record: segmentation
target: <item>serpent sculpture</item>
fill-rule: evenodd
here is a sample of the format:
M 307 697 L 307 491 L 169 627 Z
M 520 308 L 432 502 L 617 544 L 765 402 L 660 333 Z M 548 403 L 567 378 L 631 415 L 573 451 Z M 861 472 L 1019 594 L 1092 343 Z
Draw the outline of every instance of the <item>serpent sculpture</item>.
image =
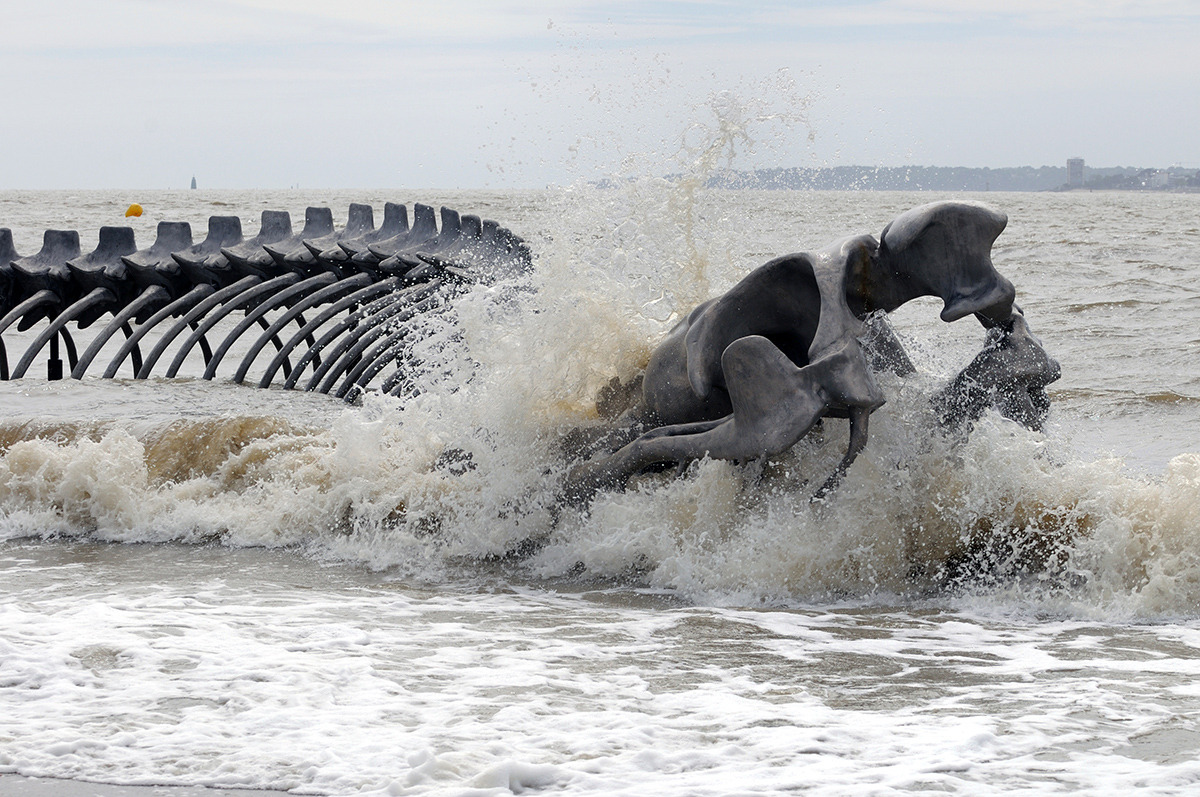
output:
M 268 341 L 277 351 L 258 377 L 258 387 L 269 387 L 280 373 L 283 387 L 296 388 L 307 369 L 303 389 L 352 398 L 369 384 L 394 395 L 406 389 L 403 351 L 412 344 L 415 317 L 443 309 L 466 283 L 495 281 L 529 271 L 532 261 L 527 243 L 496 223 L 442 208 L 440 229 L 433 206 L 414 204 L 411 226 L 405 205 L 386 203 L 382 223 L 376 228 L 371 205 L 351 203 L 345 228 L 335 229 L 330 208 L 308 207 L 303 229 L 294 234 L 288 212 L 264 210 L 258 235 L 244 239 L 238 216 L 210 216 L 207 238 L 195 244 L 188 222 L 160 221 L 154 244 L 139 251 L 132 227 L 101 227 L 96 250 L 82 255 L 77 231 L 46 230 L 40 252 L 22 258 L 14 248 L 11 230 L 0 227 L 0 379 L 21 379 L 48 344 L 48 378 L 63 378 L 59 342 L 66 348 L 70 377 L 131 375 L 144 380 L 173 351 L 162 375 L 176 377 L 189 353 L 199 347 L 204 359 L 204 379 L 211 379 L 236 342 L 257 325 L 262 330 L 245 351 L 239 352 L 233 381 L 243 382 Z M 3 337 L 14 324 L 21 333 L 45 322 L 11 370 Z M 80 353 L 74 338 L 106 316 L 111 316 Z M 298 328 L 286 341 L 280 336 L 291 324 Z M 209 334 L 223 336 L 214 348 L 208 339 Z M 230 317 L 238 310 L 244 314 L 235 324 Z
M 873 373 L 885 368 L 903 376 L 915 370 L 885 316 L 914 297 L 942 298 L 944 322 L 974 315 L 988 332 L 980 354 L 931 399 L 943 425 L 967 426 L 990 407 L 1029 428 L 1040 428 L 1050 407 L 1046 388 L 1061 372 L 1030 331 L 1010 283 L 993 268 L 990 248 L 1008 223 L 1006 215 L 972 202 L 937 202 L 902 213 L 879 236 L 857 235 L 818 250 L 779 257 L 752 271 L 725 294 L 700 304 L 676 325 L 655 350 L 643 375 L 631 385 L 610 384 L 600 409 L 616 423 L 567 436 L 575 463 L 566 477 L 566 499 L 585 504 L 599 489 L 621 490 L 636 473 L 704 458 L 746 460 L 781 454 L 805 436 L 824 416 L 849 418 L 848 452 L 815 496 L 834 488 L 867 442 L 868 416 L 885 401 Z M 440 230 L 432 207 L 415 203 L 411 227 L 405 206 L 388 203 L 378 229 L 368 205 L 350 204 L 347 226 L 335 231 L 329 208 L 307 208 L 304 229 L 293 234 L 287 212 L 264 210 L 258 236 L 244 240 L 238 216 L 212 216 L 206 239 L 194 245 L 188 223 L 161 221 L 154 245 L 138 251 L 129 227 L 102 227 L 95 251 L 81 255 L 78 232 L 47 230 L 41 252 L 20 258 L 8 229 L 0 229 L 0 379 L 21 378 L 49 344 L 48 376 L 63 378 L 58 342 L 66 345 L 71 377 L 81 379 L 119 330 L 124 333 L 100 375 L 148 378 L 172 344 L 175 352 L 163 375 L 176 376 L 189 353 L 199 345 L 209 380 L 234 344 L 255 324 L 263 330 L 239 356 L 233 381 L 242 382 L 268 341 L 277 350 L 256 384 L 267 388 L 282 370 L 283 388 L 296 388 L 304 371 L 312 371 L 303 389 L 352 398 L 368 386 L 393 395 L 405 392 L 408 356 L 420 317 L 445 309 L 465 284 L 500 280 L 529 272 L 533 259 L 526 243 L 494 222 L 442 208 Z M 22 332 L 45 321 L 11 371 L 2 335 L 14 324 Z M 79 355 L 72 336 L 111 315 Z M 221 324 L 229 328 L 215 349 L 206 338 Z M 279 335 L 292 323 L 298 328 L 285 342 Z M 236 324 L 226 318 L 239 309 L 244 315 Z
M 620 416 L 621 425 L 571 445 L 591 457 L 573 467 L 567 482 L 567 497 L 584 503 L 599 489 L 622 489 L 632 476 L 649 468 L 684 464 L 706 456 L 729 460 L 748 460 L 782 453 L 799 441 L 825 416 L 849 418 L 848 452 L 817 493 L 818 499 L 835 486 L 867 442 L 868 418 L 885 400 L 872 372 L 886 367 L 901 376 L 915 371 L 884 315 L 919 296 L 936 296 L 945 302 L 940 317 L 948 323 L 973 314 L 988 331 L 984 350 L 931 400 L 942 424 L 962 427 L 991 407 L 1029 428 L 1040 429 L 1050 406 L 1045 387 L 1060 377 L 1060 369 L 1029 330 L 1011 284 L 991 265 L 991 246 L 1007 224 L 1007 216 L 977 203 L 939 202 L 912 209 L 896 218 L 879 237 L 860 235 L 840 240 L 818 251 L 781 256 L 751 272 L 725 294 L 700 304 L 675 326 L 654 351 L 639 386 L 633 385 L 634 405 Z M 610 382 L 609 394 L 621 391 L 619 385 Z

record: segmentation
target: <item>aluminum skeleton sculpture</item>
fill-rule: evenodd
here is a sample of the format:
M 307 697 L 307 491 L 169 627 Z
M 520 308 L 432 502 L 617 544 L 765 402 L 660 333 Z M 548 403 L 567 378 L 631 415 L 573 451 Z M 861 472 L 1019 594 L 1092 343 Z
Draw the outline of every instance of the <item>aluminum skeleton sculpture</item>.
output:
M 416 318 L 444 309 L 465 282 L 498 280 L 528 272 L 532 260 L 527 244 L 497 224 L 442 208 L 440 230 L 432 207 L 416 204 L 411 227 L 404 205 L 388 204 L 377 229 L 370 206 L 351 204 L 346 227 L 335 231 L 329 208 L 308 208 L 303 230 L 293 235 L 288 213 L 264 210 L 258 236 L 243 240 L 239 218 L 212 216 L 206 240 L 194 245 L 187 223 L 160 222 L 155 244 L 138 251 L 130 227 L 104 227 L 95 251 L 82 256 L 76 231 L 46 231 L 42 251 L 25 258 L 16 253 L 9 230 L 0 228 L 0 379 L 21 378 L 48 344 L 50 378 L 62 378 L 59 341 L 66 345 L 71 377 L 82 378 L 95 363 L 106 362 L 102 376 L 115 377 L 129 361 L 136 378 L 147 378 L 171 349 L 165 376 L 177 376 L 188 354 L 199 346 L 205 363 L 204 378 L 211 379 L 232 346 L 256 324 L 262 331 L 240 358 L 233 380 L 241 383 L 268 341 L 277 351 L 257 383 L 266 388 L 282 370 L 284 388 L 296 388 L 304 370 L 312 370 L 304 388 L 349 397 L 368 385 L 395 395 L 403 391 Z M 816 495 L 833 488 L 866 444 L 869 415 L 885 402 L 872 371 L 887 368 L 903 376 L 914 369 L 884 315 L 918 296 L 941 297 L 943 321 L 974 315 L 987 330 L 987 344 L 976 358 L 932 398 L 937 415 L 948 427 L 970 423 L 990 407 L 1031 428 L 1040 428 L 1050 405 L 1045 386 L 1059 378 L 1059 367 L 1030 333 L 1010 282 L 991 265 L 990 248 L 1008 222 L 1004 215 L 977 204 L 941 201 L 900 214 L 879 236 L 851 236 L 818 251 L 781 256 L 753 271 L 727 293 L 701 304 L 676 326 L 654 352 L 622 424 L 569 444 L 591 456 L 568 473 L 566 496 L 584 503 L 600 489 L 622 489 L 641 470 L 703 458 L 746 460 L 783 453 L 827 416 L 850 419 L 848 452 Z M 22 332 L 44 323 L 11 371 L 2 335 L 14 325 Z M 80 354 L 68 326 L 79 333 L 112 314 Z M 233 326 L 214 349 L 206 338 L 221 322 Z M 285 342 L 279 335 L 291 324 L 298 328 Z
M 818 251 L 787 255 L 763 264 L 723 295 L 699 305 L 673 329 L 652 354 L 642 382 L 640 402 L 625 414 L 625 430 L 606 435 L 610 450 L 574 467 L 568 478 L 567 496 L 585 502 L 599 489 L 622 489 L 632 476 L 652 466 L 684 463 L 707 456 L 731 461 L 781 454 L 805 436 L 823 416 L 848 417 L 850 428 L 848 452 L 816 495 L 833 488 L 866 444 L 869 414 L 885 402 L 871 369 L 885 367 L 903 375 L 915 370 L 882 315 L 919 296 L 936 296 L 945 302 L 940 317 L 948 323 L 973 314 L 989 332 L 983 351 L 932 400 L 943 423 L 954 426 L 975 420 L 990 406 L 1030 428 L 1040 428 L 1050 405 L 1045 387 L 1060 377 L 1059 367 L 1029 331 L 1011 283 L 992 267 L 990 248 L 1007 223 L 1007 217 L 976 203 L 944 202 L 918 207 L 897 217 L 877 240 L 868 234 L 847 238 Z M 612 440 L 627 444 L 611 452 Z
M 305 369 L 311 372 L 303 388 L 348 397 L 369 384 L 394 395 L 406 387 L 403 351 L 414 342 L 413 318 L 443 309 L 465 282 L 489 282 L 525 272 L 532 266 L 526 243 L 494 222 L 442 208 L 440 230 L 433 207 L 415 203 L 411 227 L 405 205 L 388 203 L 378 229 L 370 205 L 350 204 L 346 227 L 335 231 L 331 209 L 308 207 L 303 230 L 293 233 L 288 212 L 266 210 L 257 236 L 244 240 L 237 216 L 211 216 L 207 238 L 193 245 L 190 224 L 160 221 L 156 243 L 139 251 L 130 227 L 102 227 L 97 248 L 84 256 L 77 231 L 46 230 L 41 252 L 21 258 L 14 248 L 10 229 L 0 229 L 0 336 L 15 324 L 19 332 L 46 322 L 12 367 L 0 338 L 0 379 L 23 378 L 42 351 L 49 347 L 48 377 L 63 378 L 59 341 L 66 347 L 70 376 L 79 379 L 89 372 L 112 378 L 130 363 L 135 378 L 148 378 L 161 362 L 160 375 L 176 377 L 189 353 L 198 347 L 204 357 L 204 378 L 211 380 L 233 345 L 255 326 L 261 329 L 246 353 L 239 354 L 234 380 L 242 383 L 267 342 L 277 350 L 257 381 L 265 388 L 281 373 L 284 388 L 297 387 Z M 74 337 L 96 324 L 87 347 L 76 347 Z M 285 341 L 282 331 L 294 325 L 296 329 Z M 214 349 L 209 335 L 223 335 Z M 235 311 L 244 316 L 233 325 Z

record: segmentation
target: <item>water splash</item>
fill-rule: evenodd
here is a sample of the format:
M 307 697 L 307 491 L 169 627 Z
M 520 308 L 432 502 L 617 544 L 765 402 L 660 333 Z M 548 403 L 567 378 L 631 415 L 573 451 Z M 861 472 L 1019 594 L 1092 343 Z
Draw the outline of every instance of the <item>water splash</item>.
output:
M 429 353 L 406 402 L 368 396 L 362 407 L 276 418 L 277 409 L 254 409 L 273 396 L 226 385 L 113 384 L 100 403 L 80 384 L 80 407 L 52 424 L 16 418 L 0 429 L 0 535 L 199 542 L 291 548 L 438 581 L 499 567 L 512 581 L 577 579 L 659 587 L 696 601 L 741 604 L 897 600 L 980 601 L 984 606 L 1112 617 L 1194 617 L 1200 601 L 1198 459 L 1189 453 L 1176 458 L 1161 479 L 1128 475 L 1117 460 L 1079 458 L 1053 423 L 1047 434 L 1034 434 L 989 415 L 965 444 L 937 436 L 925 397 L 957 366 L 942 345 L 912 346 L 920 377 L 884 384 L 890 402 L 873 416 L 871 443 L 827 504 L 810 504 L 811 491 L 845 451 L 845 423 L 833 420 L 786 455 L 761 465 L 697 462 L 679 479 L 648 476 L 625 494 L 601 496 L 586 514 L 562 509 L 558 494 L 565 463 L 558 444 L 565 429 L 597 422 L 595 396 L 611 377 L 636 374 L 659 337 L 692 305 L 725 287 L 791 240 L 781 233 L 764 244 L 764 230 L 793 219 L 799 199 L 713 189 L 704 181 L 730 152 L 741 158 L 756 115 L 724 97 L 717 122 L 690 131 L 678 175 L 493 198 L 498 218 L 526 212 L 539 267 L 523 286 L 476 287 L 427 339 L 460 342 Z M 863 217 L 862 207 L 821 196 L 821 228 L 806 228 L 798 246 L 820 243 L 826 229 L 843 232 Z M 880 197 L 870 211 L 885 219 L 911 197 Z M 31 392 L 13 403 L 37 414 L 51 401 Z M 175 407 L 159 421 L 142 420 L 152 399 Z M 962 335 L 928 314 L 930 328 Z M 242 392 L 253 397 L 231 412 Z
M 712 118 L 711 122 L 695 121 L 689 125 L 682 136 L 676 159 L 683 171 L 673 178 L 674 185 L 668 205 L 673 217 L 680 219 L 684 249 L 684 273 L 695 287 L 692 304 L 702 301 L 710 295 L 710 284 L 707 272 L 708 256 L 697 239 L 699 194 L 714 182 L 737 183 L 731 179 L 740 157 L 752 157 L 757 154 L 759 136 L 775 142 L 786 140 L 798 126 L 807 129 L 809 142 L 815 135 L 806 114 L 815 95 L 798 96 L 796 84 L 786 70 L 781 70 L 771 84 L 748 100 L 731 91 L 720 91 L 710 96 L 706 104 Z

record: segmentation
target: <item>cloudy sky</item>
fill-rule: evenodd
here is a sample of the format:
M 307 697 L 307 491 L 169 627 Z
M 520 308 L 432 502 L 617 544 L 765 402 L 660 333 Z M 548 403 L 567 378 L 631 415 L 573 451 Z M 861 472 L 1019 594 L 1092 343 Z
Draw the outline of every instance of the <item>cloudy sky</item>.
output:
M 733 145 L 735 167 L 853 164 L 999 166 L 1058 164 L 1077 154 L 1096 166 L 1200 166 L 1200 2 L 1189 0 L 810 0 L 762 4 L 745 0 L 559 1 L 483 0 L 45 0 L 6 5 L 0 48 L 0 188 L 184 187 L 195 173 L 201 187 L 346 187 L 379 188 L 535 187 L 632 172 L 663 173 L 715 143 Z

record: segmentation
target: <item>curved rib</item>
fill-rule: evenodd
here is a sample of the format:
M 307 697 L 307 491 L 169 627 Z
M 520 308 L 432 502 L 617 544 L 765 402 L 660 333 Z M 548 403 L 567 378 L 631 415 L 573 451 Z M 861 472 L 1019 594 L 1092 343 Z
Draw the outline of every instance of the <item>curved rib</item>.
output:
M 60 336 L 67 351 L 69 365 L 73 368 L 77 362 L 77 357 L 76 348 L 73 339 L 68 330 L 61 330 Z
M 405 378 L 410 373 L 398 363 L 396 371 L 382 381 L 380 388 L 380 392 L 391 396 L 397 396 L 404 386 Z M 449 338 L 451 342 L 462 343 L 462 338 L 461 332 L 457 332 Z
M 349 371 L 349 376 L 335 395 L 341 398 L 345 398 L 349 385 L 358 379 L 362 372 L 373 363 L 379 348 L 370 348 L 381 336 L 386 335 L 388 340 L 394 341 L 408 335 L 412 329 L 407 327 L 397 328 L 397 325 L 412 318 L 417 314 L 438 308 L 437 296 L 419 302 L 412 304 L 394 318 L 387 319 L 373 326 L 371 330 L 353 345 L 323 382 L 319 390 L 326 393 L 332 390 L 337 379 Z
M 215 376 L 216 370 L 227 351 L 240 336 L 253 324 L 268 312 L 284 303 L 293 296 L 302 295 L 308 290 L 337 281 L 337 276 L 331 272 L 324 272 L 299 282 L 271 297 L 269 301 L 265 301 L 248 314 L 228 335 L 215 352 L 203 375 L 203 379 L 210 380 Z
M 69 322 L 77 316 L 99 302 L 114 300 L 114 296 L 106 287 L 95 287 L 88 294 L 71 305 L 64 311 L 56 316 L 28 347 L 25 353 L 12 372 L 12 379 L 22 378 L 33 361 L 44 346 L 52 338 Z M 74 354 L 74 347 L 72 343 L 69 354 Z
M 405 385 L 405 378 L 410 373 L 399 362 L 395 371 L 382 382 L 378 392 L 392 396 L 397 396 Z M 462 339 L 461 332 L 451 335 L 450 341 L 461 343 Z M 382 369 L 383 363 L 381 362 L 380 368 L 373 372 L 371 376 L 367 379 L 373 378 L 375 373 Z M 361 379 L 357 381 L 361 387 L 365 387 L 365 383 Z
M 341 398 L 345 398 L 350 395 L 350 389 L 355 385 L 365 389 L 368 383 L 383 370 L 389 359 L 397 358 L 405 346 L 410 344 L 409 336 L 413 330 L 410 326 L 392 330 L 381 346 L 377 346 L 370 352 L 362 356 L 350 371 L 348 375 L 334 395 Z M 387 382 L 395 383 L 401 381 L 405 372 L 404 365 L 397 360 L 397 370 L 381 386 L 380 392 L 388 393 Z M 422 314 L 422 318 L 443 313 L 449 308 L 445 305 L 431 307 Z
M 328 392 L 330 384 L 321 386 L 321 381 L 330 370 L 335 368 L 343 370 L 351 366 L 357 355 L 346 354 L 347 350 L 363 337 L 363 329 L 372 330 L 367 334 L 383 334 L 374 332 L 376 327 L 413 304 L 414 296 L 428 296 L 428 291 L 415 291 L 410 289 L 391 294 L 372 303 L 368 312 L 360 312 L 342 321 L 330 334 L 343 332 L 352 329 L 353 333 L 343 337 L 338 341 L 324 362 L 317 368 L 304 389 L 308 391 Z M 341 362 L 346 357 L 351 358 L 345 363 Z M 322 341 L 326 340 L 328 335 L 323 337 Z
M 214 307 L 233 297 L 240 299 L 242 294 L 256 285 L 262 280 L 256 275 L 249 275 L 234 283 L 216 291 L 194 306 L 164 334 L 147 357 L 144 363 L 137 371 L 136 378 L 145 379 L 169 344 L 175 339 L 186 325 L 194 330 L 198 328 L 197 320 Z M 175 376 L 172 372 L 167 376 Z
M 354 305 L 373 294 L 394 288 L 399 279 L 391 278 L 371 284 L 345 297 L 326 308 L 316 317 L 301 328 L 279 351 L 266 370 L 258 385 L 259 389 L 269 386 L 276 372 L 300 341 L 307 338 L 311 341 L 312 333 L 326 323 L 337 314 Z M 310 342 L 310 347 L 301 358 L 293 372 L 297 376 L 292 378 L 292 373 L 284 374 L 293 386 L 300 373 L 297 373 L 316 357 L 316 367 L 320 367 L 319 351 L 340 332 L 324 336 L 315 343 Z M 347 320 L 352 323 L 356 315 L 362 318 L 366 307 L 350 316 Z
M 283 345 L 277 334 L 269 334 L 270 325 L 265 318 L 260 316 L 257 320 L 258 325 L 264 329 L 264 336 L 273 343 L 277 351 L 282 350 Z M 283 366 L 285 374 L 289 374 L 291 370 L 290 365 L 285 358 Z M 303 316 L 299 316 L 298 324 L 303 324 Z
M 337 398 L 345 398 L 350 388 L 356 384 L 363 387 L 383 368 L 387 361 L 402 349 L 405 344 L 405 338 L 411 333 L 411 328 L 403 327 L 394 330 L 373 347 L 371 351 L 365 354 L 348 374 L 334 394 Z
M 420 310 L 433 306 L 439 297 L 435 292 L 442 283 L 434 282 L 426 285 L 426 291 L 398 295 L 394 303 L 364 321 L 363 326 L 369 326 L 366 332 L 342 341 L 306 386 L 306 390 L 328 393 L 338 378 L 355 364 L 363 352 L 377 339 L 386 332 L 386 323 L 393 320 L 404 321 Z M 407 309 L 409 315 L 403 315 Z
M 233 379 L 234 383 L 241 383 L 253 361 L 268 341 L 275 338 L 283 328 L 295 318 L 299 317 L 302 329 L 305 325 L 300 314 L 305 310 L 326 300 L 340 292 L 357 288 L 372 281 L 368 274 L 358 274 L 327 286 L 311 294 L 303 300 L 294 305 L 283 315 L 274 321 L 254 343 L 244 357 Z M 277 347 L 282 352 L 282 344 Z
M 206 365 L 211 360 L 212 354 L 211 348 L 206 338 L 202 333 L 199 342 L 203 358 Z M 188 325 L 194 331 L 199 328 L 199 323 L 194 321 Z
M 403 379 L 405 375 L 405 371 L 398 367 L 397 370 L 383 381 L 380 388 L 380 393 L 386 394 L 392 396 L 396 396 L 403 385 Z
M 59 298 L 57 294 L 47 289 L 41 289 L 6 313 L 0 321 L 0 335 L 14 322 L 27 313 L 43 304 L 55 301 Z
M 168 317 L 214 292 L 213 286 L 206 284 L 202 284 L 194 287 L 183 296 L 164 306 L 157 311 L 131 335 L 125 341 L 115 357 L 110 363 L 103 375 L 104 379 L 114 377 L 121 364 L 132 349 L 136 348 L 141 339 L 155 326 Z
M 135 373 L 141 368 L 142 358 L 139 346 L 135 344 L 132 349 L 131 360 L 131 364 Z M 132 328 L 128 322 L 122 324 L 121 328 L 125 335 L 126 339 L 130 338 L 133 334 Z
M 34 309 L 46 303 L 58 301 L 59 297 L 54 292 L 47 289 L 42 289 L 37 292 L 7 312 L 0 321 L 0 335 L 4 332 L 12 323 Z M 0 379 L 9 380 L 6 351 L 0 345 L 0 351 L 3 355 L 3 359 L 0 363 Z
M 118 329 L 125 329 L 127 339 L 130 335 L 128 323 L 143 307 L 151 302 L 163 299 L 168 295 L 162 286 L 154 285 L 144 290 L 139 296 L 121 310 L 91 343 L 71 372 L 71 378 L 80 379 L 104 345 Z M 141 357 L 135 346 L 135 372 L 141 365 Z
M 263 294 L 274 290 L 278 287 L 290 285 L 298 279 L 298 275 L 290 273 L 261 282 L 255 274 L 245 278 L 229 288 L 236 288 L 248 280 L 256 280 L 247 287 L 236 293 L 215 312 L 208 316 L 200 323 L 192 327 L 193 331 L 180 348 L 166 373 L 166 377 L 174 377 L 193 346 L 200 340 L 203 348 L 207 346 L 205 334 L 221 320 L 239 307 Z M 211 362 L 211 353 L 207 353 L 205 360 L 206 368 Z M 149 367 L 143 369 L 148 375 Z
M 324 373 L 325 364 L 320 361 L 318 354 L 329 344 L 351 328 L 355 328 L 365 320 L 370 320 L 378 314 L 402 301 L 403 294 L 390 293 L 356 310 L 325 333 L 317 341 L 299 360 L 295 370 L 285 378 L 284 389 L 293 389 L 304 367 L 312 360 L 316 360 L 316 372 Z M 338 349 L 344 347 L 346 339 L 342 339 L 335 349 L 335 356 Z M 315 384 L 311 381 L 304 389 L 311 391 Z M 381 285 L 389 280 L 385 281 L 375 285 Z

